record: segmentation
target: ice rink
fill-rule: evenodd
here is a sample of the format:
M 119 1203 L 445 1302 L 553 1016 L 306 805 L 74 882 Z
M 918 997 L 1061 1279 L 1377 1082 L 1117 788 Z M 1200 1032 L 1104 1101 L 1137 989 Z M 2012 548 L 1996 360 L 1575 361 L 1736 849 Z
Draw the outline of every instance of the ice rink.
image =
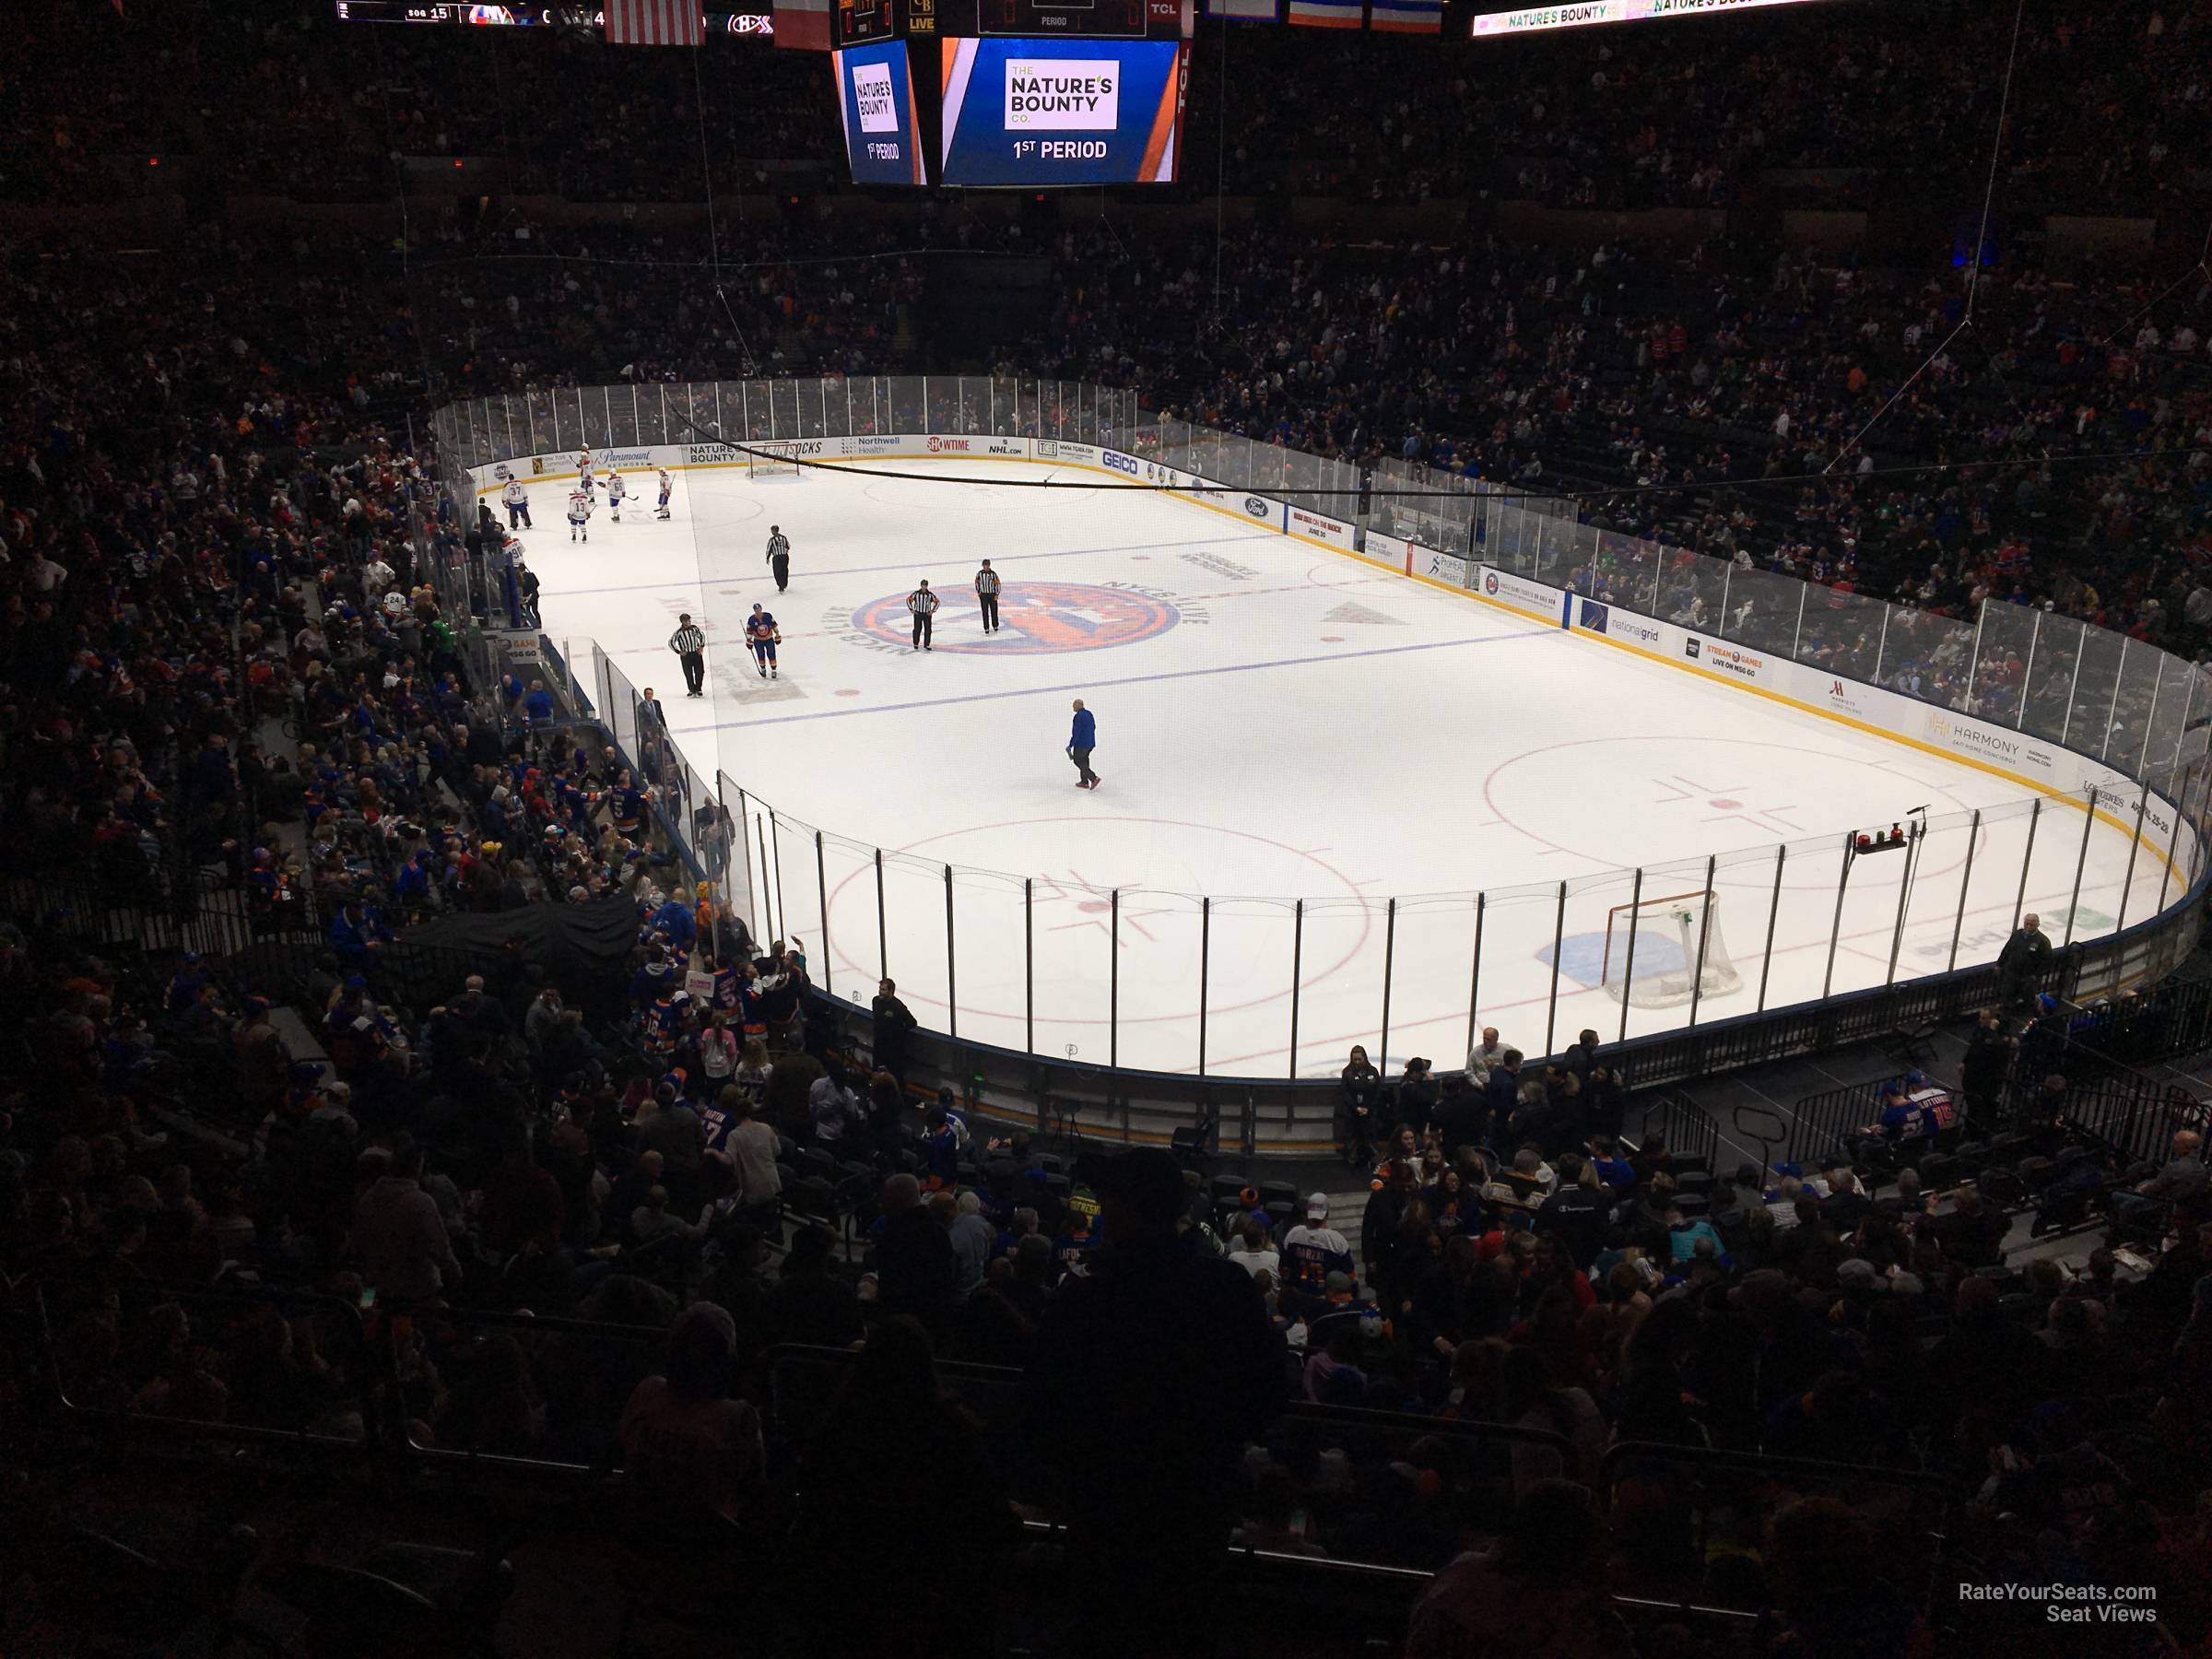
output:
M 1418 1052 L 1450 1068 L 1464 1055 L 1471 1009 L 1532 1054 L 1621 1026 L 1621 1005 L 1597 987 L 1610 908 L 1627 902 L 1640 864 L 1646 898 L 1703 889 L 1707 854 L 1718 853 L 1719 935 L 1744 983 L 1699 1009 L 1707 1019 L 1788 1003 L 1818 997 L 1829 974 L 1838 994 L 1885 981 L 1907 860 L 1859 860 L 1836 925 L 1841 834 L 1927 806 L 1933 828 L 1916 864 L 1897 976 L 1943 970 L 1964 894 L 1958 963 L 1991 959 L 2013 924 L 2035 792 L 1999 776 L 1769 700 L 1166 495 L 1116 489 L 1041 463 L 903 462 L 750 480 L 740 468 L 678 473 L 670 523 L 651 518 L 652 474 L 635 472 L 622 524 L 599 509 L 588 546 L 571 546 L 559 512 L 567 484 L 537 483 L 524 547 L 540 582 L 543 629 L 578 658 L 589 638 L 667 706 L 677 743 L 702 775 L 719 768 L 747 793 L 757 920 L 799 937 L 834 993 L 865 1002 L 886 967 L 924 1024 L 1059 1058 L 1182 1072 L 1204 1067 L 1223 1074 L 1334 1073 L 1353 1041 L 1379 1052 L 1388 996 L 1388 1064 Z M 2037 820 L 2024 901 L 2060 942 L 2088 827 L 2077 937 L 2112 931 L 2133 840 L 2119 825 L 2046 797 Z M 687 610 L 708 629 L 711 700 L 688 701 L 667 639 Z M 739 618 L 759 601 L 782 626 L 779 679 L 760 679 L 738 641 Z M 1077 696 L 1096 712 L 1100 790 L 1082 792 L 1064 751 Z M 943 594 L 934 653 L 910 650 L 904 595 L 924 576 Z M 984 638 L 971 581 L 985 556 L 1004 576 L 1004 630 Z M 2136 858 L 2127 919 L 2156 909 L 2165 865 L 2147 847 Z M 762 552 L 772 522 L 793 543 L 791 591 L 778 595 Z M 1630 1034 L 1687 1023 L 1688 1009 L 1630 1009 Z M 1003 488 L 983 478 L 1082 480 L 1069 488 Z M 946 865 L 953 866 L 954 956 L 947 963 Z M 1637 954 L 1678 948 L 1645 927 Z M 874 848 L 885 853 L 880 934 Z

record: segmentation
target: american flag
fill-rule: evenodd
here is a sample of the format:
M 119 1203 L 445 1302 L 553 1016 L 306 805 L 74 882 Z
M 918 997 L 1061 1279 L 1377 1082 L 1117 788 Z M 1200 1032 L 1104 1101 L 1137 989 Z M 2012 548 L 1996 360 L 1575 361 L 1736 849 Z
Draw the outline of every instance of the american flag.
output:
M 704 20 L 700 0 L 604 0 L 605 36 L 610 44 L 698 46 L 703 42 Z

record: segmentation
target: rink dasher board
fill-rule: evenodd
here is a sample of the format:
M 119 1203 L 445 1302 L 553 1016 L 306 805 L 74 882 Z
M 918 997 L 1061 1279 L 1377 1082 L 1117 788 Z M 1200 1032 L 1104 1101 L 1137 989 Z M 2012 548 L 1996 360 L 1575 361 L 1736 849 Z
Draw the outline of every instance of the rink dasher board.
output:
M 1080 469 L 1124 488 L 1142 488 L 1324 550 L 1667 666 L 2027 787 L 2080 808 L 2090 786 L 2134 811 L 2146 786 L 2087 755 L 1981 719 L 1610 604 L 1596 601 L 1482 563 L 1371 531 L 1362 552 L 1353 524 L 1138 456 L 1075 441 L 985 434 L 863 436 L 748 440 L 747 452 L 722 443 L 658 445 L 594 453 L 594 468 L 645 472 L 735 469 L 752 466 L 751 449 L 817 465 L 995 461 Z M 555 484 L 580 477 L 572 457 L 533 454 L 470 468 L 479 498 L 495 493 L 510 481 Z M 2143 849 L 2166 863 L 2179 811 L 2152 789 L 2142 809 Z M 2132 839 L 2137 825 L 2100 806 L 2095 818 Z

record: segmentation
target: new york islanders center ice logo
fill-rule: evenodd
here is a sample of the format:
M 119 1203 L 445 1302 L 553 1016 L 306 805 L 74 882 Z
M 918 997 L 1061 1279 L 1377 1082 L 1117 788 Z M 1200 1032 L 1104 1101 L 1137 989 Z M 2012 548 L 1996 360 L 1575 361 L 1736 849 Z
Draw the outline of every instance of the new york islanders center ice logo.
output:
M 1061 582 L 1020 582 L 1006 581 L 1000 595 L 1002 629 L 988 637 L 981 632 L 977 597 L 967 582 L 948 582 L 937 591 L 941 606 L 935 618 L 934 639 L 935 651 L 985 654 L 1035 654 L 1105 649 L 1157 638 L 1182 619 L 1177 606 L 1151 594 L 1116 587 Z M 870 602 L 853 614 L 853 629 L 875 640 L 904 648 L 912 640 L 912 621 L 903 592 Z

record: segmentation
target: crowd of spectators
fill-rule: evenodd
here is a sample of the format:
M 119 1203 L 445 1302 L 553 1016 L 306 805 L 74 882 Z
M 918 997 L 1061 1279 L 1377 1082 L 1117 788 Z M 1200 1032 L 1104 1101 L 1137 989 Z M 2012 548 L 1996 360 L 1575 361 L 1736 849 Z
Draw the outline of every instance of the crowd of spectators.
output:
M 1606 209 L 1772 204 L 1874 205 L 1902 192 L 1967 193 L 1981 182 L 2001 95 L 2011 12 L 2000 0 L 1962 0 L 1944 7 L 1873 0 L 1849 8 L 1641 30 L 1582 29 L 1476 43 L 1367 34 L 1319 42 L 1298 28 L 1200 28 L 1194 48 L 1185 181 L 1242 197 L 1328 196 L 1368 202 L 1505 198 Z M 762 192 L 794 175 L 818 190 L 842 171 L 841 140 L 827 58 L 777 49 L 762 35 L 712 37 L 699 66 L 682 53 L 629 53 L 615 76 L 594 31 L 561 28 L 431 29 L 342 23 L 327 4 L 279 9 L 49 7 L 41 49 L 82 67 L 62 86 L 32 75 L 0 89 L 0 194 L 62 200 L 127 192 L 147 151 L 206 159 L 232 191 L 345 201 L 378 201 L 398 188 L 398 159 L 474 157 L 498 161 L 506 191 L 606 202 L 697 202 L 710 175 L 718 192 Z M 2018 209 L 2156 212 L 2186 194 L 2207 121 L 2200 0 L 2166 0 L 2153 7 L 2077 6 L 2040 15 L 2022 36 L 2003 173 Z M 1347 86 L 1388 88 L 1380 105 L 1341 95 Z M 102 156 L 132 164 L 103 176 Z
M 19 893 L 0 933 L 0 1271 L 41 1288 L 70 1399 L 90 1408 L 365 1437 L 390 1363 L 401 1427 L 418 1444 L 619 1464 L 647 1490 L 739 1523 L 768 1513 L 771 1464 L 790 1476 L 792 1536 L 881 1547 L 884 1631 L 943 1587 L 898 1507 L 856 1498 L 886 1462 L 958 1470 L 959 1534 L 989 1549 L 1018 1503 L 1071 1516 L 1096 1563 L 1159 1575 L 1160 1609 L 1202 1598 L 1207 1538 L 1438 1570 L 1413 1623 L 1413 1653 L 1609 1641 L 1607 1592 L 1768 1607 L 1806 1650 L 1912 1653 L 1926 1638 L 1897 1560 L 1925 1547 L 1913 1505 L 1765 1477 L 1715 1512 L 1688 1500 L 1664 1449 L 1798 1455 L 1932 1479 L 1989 1578 L 2144 1583 L 2186 1618 L 2212 1338 L 2212 1241 L 2200 1147 L 2178 1142 L 2156 1182 L 2155 1260 L 2008 1270 L 1983 1204 L 1871 1189 L 1843 1167 L 1719 1178 L 1653 1140 L 1621 1144 L 1618 1091 L 1593 1038 L 1546 1067 L 1489 1043 L 1443 1083 L 1347 1073 L 1347 1151 L 1369 1191 L 1352 1239 L 1324 1194 L 1283 1209 L 1156 1159 L 1077 1171 L 905 1077 L 902 1006 L 887 981 L 865 1035 L 813 994 L 801 940 L 758 941 L 699 894 L 655 818 L 653 754 L 618 755 L 462 650 L 467 600 L 432 579 L 471 535 L 406 438 L 427 395 L 575 381 L 884 371 L 927 301 L 927 260 L 898 232 L 785 225 L 742 238 L 742 274 L 715 292 L 697 240 L 535 230 L 505 218 L 436 228 L 407 265 L 341 239 L 200 237 L 159 261 L 13 248 L 0 268 L 0 710 L 12 882 L 136 897 L 153 917 L 188 883 L 235 904 L 253 947 L 205 963 L 158 925 L 125 938 Z M 1050 320 L 1004 367 L 1141 384 L 1151 407 L 1309 450 L 1619 494 L 1590 508 L 1618 527 L 1945 612 L 2018 596 L 2192 653 L 2212 638 L 2204 341 L 2206 273 L 2168 287 L 1984 273 L 1972 325 L 1855 451 L 1848 441 L 1966 313 L 1961 271 L 1877 272 L 1733 244 L 1562 253 L 1473 234 L 1447 247 L 1353 247 L 1254 230 L 1231 246 L 1218 310 L 1212 242 L 1102 226 L 1039 237 L 948 210 L 928 245 L 1053 261 Z M 406 949 L 422 926 L 555 908 L 611 921 L 620 948 L 588 984 L 564 983 L 514 947 L 462 968 Z M 382 100 L 332 101 L 309 28 L 257 80 L 268 106 L 241 154 L 382 148 Z M 1558 163 L 1615 171 L 1625 143 L 1705 200 L 1734 186 L 1755 115 L 1740 109 L 1731 153 L 1595 124 L 1562 130 Z M 140 114 L 129 69 L 105 67 L 7 176 L 54 188 Z M 765 1437 L 770 1350 L 868 1343 L 805 1445 Z M 2138 51 L 2186 72 L 2179 6 L 2159 29 L 2093 21 L 2080 107 Z M 942 1397 L 937 1359 L 1028 1370 L 1031 1402 L 982 1426 Z M 444 130 L 409 96 L 408 144 L 483 144 L 512 107 L 488 97 Z M 2159 178 L 2138 112 L 2096 159 L 2139 184 Z M 1938 69 L 1869 50 L 1870 111 Z M 1319 1407 L 1400 1412 L 1423 1425 L 1379 1447 Z M 470 1319 L 526 1310 L 605 1328 L 528 1339 Z M 1591 101 L 1665 97 L 1662 68 L 1617 66 Z M 1100 1645 L 1147 1613 L 1091 1584 Z M 2157 120 L 2199 118 L 2183 72 L 2159 82 Z M 547 41 L 547 94 L 563 94 L 574 42 Z M 383 70 L 404 89 L 423 48 L 393 41 Z M 36 1345 L 10 1344 L 10 1383 L 35 1390 Z M 140 131 L 191 131 L 188 91 Z M 1849 128 L 1859 76 L 1840 73 L 1830 121 Z M 1774 67 L 1756 83 L 1798 98 L 1803 76 Z M 1128 1458 L 1130 1424 L 1174 1456 Z

